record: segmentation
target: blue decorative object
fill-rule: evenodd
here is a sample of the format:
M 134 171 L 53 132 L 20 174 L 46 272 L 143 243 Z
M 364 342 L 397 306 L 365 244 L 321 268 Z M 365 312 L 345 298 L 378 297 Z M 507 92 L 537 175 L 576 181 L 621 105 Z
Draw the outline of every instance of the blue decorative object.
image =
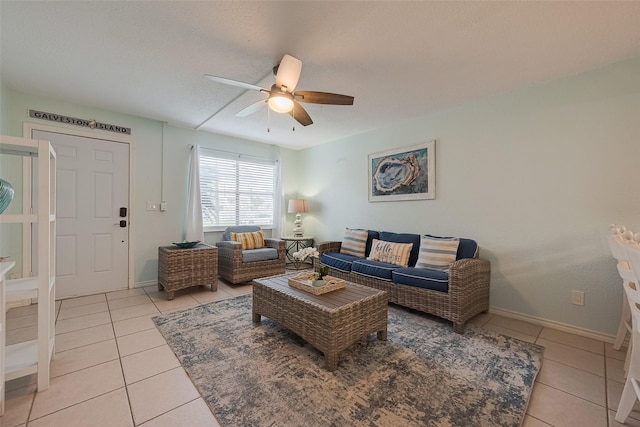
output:
M 194 241 L 186 242 L 188 241 L 178 242 L 172 242 L 172 243 L 180 248 L 191 248 L 197 245 L 197 244 L 201 242 L 198 240 L 199 241 Z
M 14 189 L 10 183 L 0 178 L 0 215 L 4 212 L 11 202 L 13 198 L 14 194 Z

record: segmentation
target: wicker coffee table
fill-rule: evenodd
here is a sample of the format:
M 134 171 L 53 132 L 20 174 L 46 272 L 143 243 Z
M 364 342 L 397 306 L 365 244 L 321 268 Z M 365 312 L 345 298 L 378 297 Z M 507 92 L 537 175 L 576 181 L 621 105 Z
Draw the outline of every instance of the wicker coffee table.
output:
M 288 278 L 292 275 L 284 275 L 253 280 L 253 322 L 260 322 L 262 316 L 270 318 L 300 336 L 317 349 L 324 353 L 326 370 L 332 371 L 336 369 L 339 353 L 369 334 L 377 331 L 378 340 L 387 340 L 387 292 L 347 282 L 346 288 L 320 295 L 314 295 L 288 286 Z

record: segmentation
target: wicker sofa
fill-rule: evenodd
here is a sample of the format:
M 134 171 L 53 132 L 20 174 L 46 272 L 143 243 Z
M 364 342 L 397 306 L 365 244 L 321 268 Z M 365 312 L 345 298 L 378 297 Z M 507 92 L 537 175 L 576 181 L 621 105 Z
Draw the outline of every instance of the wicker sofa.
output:
M 256 278 L 271 276 L 285 273 L 286 267 L 285 250 L 285 244 L 283 240 L 272 238 L 264 238 L 265 247 L 257 249 L 243 250 L 241 243 L 231 240 L 231 233 L 242 233 L 259 231 L 261 227 L 253 226 L 233 226 L 226 229 L 220 242 L 216 243 L 218 250 L 218 275 L 225 280 L 233 284 L 248 282 Z
M 316 269 L 323 266 L 329 267 L 329 274 L 359 284 L 386 291 L 390 302 L 437 316 L 452 321 L 454 332 L 463 333 L 465 322 L 479 313 L 488 311 L 489 306 L 490 262 L 478 258 L 478 247 L 475 241 L 461 238 L 454 262 L 447 271 L 437 271 L 415 267 L 418 256 L 421 236 L 416 234 L 381 232 L 369 230 L 364 257 L 360 258 L 341 253 L 342 242 L 338 241 L 321 242 L 316 246 L 320 254 L 319 263 L 316 263 Z M 371 244 L 373 239 L 395 242 L 413 242 L 414 246 L 409 257 L 408 267 L 404 268 L 398 265 L 383 263 L 367 259 L 371 250 Z

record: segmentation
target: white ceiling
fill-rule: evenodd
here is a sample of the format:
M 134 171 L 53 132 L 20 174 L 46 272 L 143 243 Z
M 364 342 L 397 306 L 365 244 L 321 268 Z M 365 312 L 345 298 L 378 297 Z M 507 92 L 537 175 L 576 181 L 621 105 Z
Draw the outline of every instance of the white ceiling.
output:
M 2 79 L 10 88 L 162 121 L 177 126 L 204 130 L 292 148 L 301 148 L 374 129 L 409 117 L 420 116 L 479 98 L 596 68 L 640 55 L 640 1 L 566 2 L 344 2 L 236 1 L 172 2 L 142 1 L 29 2 L 0 1 L 0 55 Z M 201 77 L 206 73 L 269 87 L 273 81 L 271 70 L 286 52 L 304 61 L 298 89 L 340 93 L 355 96 L 354 106 L 325 106 L 304 104 L 315 124 L 302 128 L 287 114 L 267 113 L 267 109 L 246 117 L 235 117 L 235 113 L 261 97 L 260 93 L 212 82 Z

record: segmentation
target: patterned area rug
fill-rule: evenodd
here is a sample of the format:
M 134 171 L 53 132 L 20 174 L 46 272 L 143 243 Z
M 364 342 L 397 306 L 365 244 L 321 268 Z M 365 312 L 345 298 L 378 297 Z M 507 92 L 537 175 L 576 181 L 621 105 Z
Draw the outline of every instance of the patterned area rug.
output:
M 464 335 L 454 334 L 449 323 L 442 323 L 432 317 L 389 305 L 388 341 L 378 341 L 374 333 L 341 354 L 336 372 L 325 371 L 323 354 L 266 317 L 260 324 L 252 323 L 251 296 L 247 295 L 153 318 L 154 322 L 177 356 L 222 426 L 519 426 L 522 422 L 535 378 L 541 366 L 543 347 L 528 343 L 468 325 Z

